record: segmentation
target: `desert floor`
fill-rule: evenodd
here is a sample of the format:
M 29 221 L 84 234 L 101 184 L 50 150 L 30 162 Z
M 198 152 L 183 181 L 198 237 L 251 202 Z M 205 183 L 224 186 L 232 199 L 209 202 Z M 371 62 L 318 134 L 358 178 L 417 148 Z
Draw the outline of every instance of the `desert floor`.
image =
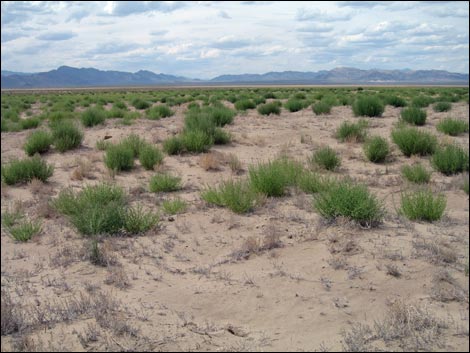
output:
M 309 108 L 292 114 L 283 109 L 280 116 L 261 116 L 254 109 L 236 116 L 233 124 L 225 127 L 233 136 L 232 144 L 212 147 L 210 153 L 214 169 L 205 170 L 201 155 L 165 156 L 162 169 L 181 176 L 185 188 L 175 193 L 155 194 L 148 191 L 149 178 L 156 172 L 144 170 L 139 164 L 133 171 L 116 174 L 114 181 L 128 192 L 133 202 L 142 202 L 147 208 L 159 211 L 162 200 L 180 197 L 189 203 L 186 212 L 175 216 L 161 215 L 160 227 L 141 236 L 130 238 L 113 237 L 103 240 L 102 248 L 110 263 L 105 267 L 95 266 L 86 259 L 88 240 L 77 233 L 64 217 L 54 212 L 48 204 L 65 186 L 79 191 L 84 185 L 113 180 L 103 162 L 103 152 L 96 149 L 96 141 L 109 134 L 111 143 L 132 133 L 158 144 L 181 129 L 187 104 L 177 107 L 175 116 L 156 121 L 140 119 L 130 126 L 121 126 L 116 119 L 108 119 L 104 125 L 86 129 L 82 147 L 62 154 L 51 152 L 44 155 L 45 160 L 55 166 L 54 174 L 45 185 L 37 182 L 19 186 L 2 186 L 1 208 L 21 207 L 28 216 L 43 218 L 41 233 L 28 243 L 16 243 L 2 227 L 1 237 L 1 274 L 2 296 L 7 296 L 24 314 L 24 330 L 17 334 L 2 337 L 2 350 L 119 351 L 238 351 L 415 350 L 468 351 L 469 338 L 468 265 L 469 243 L 469 198 L 460 188 L 467 175 L 445 176 L 434 170 L 430 186 L 447 197 L 447 208 L 443 220 L 433 223 L 410 222 L 397 214 L 401 191 L 414 187 L 401 177 L 401 166 L 420 160 L 431 171 L 429 158 L 406 158 L 390 140 L 390 133 L 401 109 L 387 106 L 382 118 L 369 118 L 368 134 L 385 136 L 394 147 L 390 161 L 376 165 L 366 161 L 360 143 L 341 143 L 334 136 L 336 128 L 345 120 L 355 121 L 350 106 L 334 107 L 329 115 L 316 116 Z M 200 197 L 200 189 L 227 179 L 246 178 L 248 166 L 284 154 L 305 162 L 315 149 L 328 144 L 340 153 L 342 165 L 333 175 L 346 176 L 366 184 L 385 204 L 387 213 L 384 223 L 377 228 L 365 229 L 346 221 L 327 223 L 312 209 L 312 197 L 293 190 L 283 198 L 268 198 L 262 207 L 247 215 L 237 215 L 227 209 L 208 206 Z M 469 120 L 468 103 L 453 103 L 452 111 L 439 114 L 427 107 L 428 120 L 424 128 L 439 136 L 441 140 L 454 140 L 468 150 L 469 134 L 451 138 L 436 131 L 435 123 L 448 116 Z M 25 155 L 22 148 L 29 131 L 1 133 L 1 161 Z M 227 163 L 231 153 L 239 158 L 244 169 L 235 175 Z M 75 171 L 79 165 L 88 165 L 83 179 L 77 178 Z M 39 325 L 27 326 L 32 316 L 39 320 Z M 265 246 L 273 239 L 280 240 L 272 246 Z

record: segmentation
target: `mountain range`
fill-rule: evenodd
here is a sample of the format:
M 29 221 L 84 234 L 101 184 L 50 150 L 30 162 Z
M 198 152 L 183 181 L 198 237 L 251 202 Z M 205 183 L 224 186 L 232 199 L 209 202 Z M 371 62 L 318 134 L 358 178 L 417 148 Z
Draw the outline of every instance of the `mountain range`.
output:
M 46 72 L 34 73 L 23 73 L 1 70 L 1 89 L 55 88 L 88 87 L 135 86 L 170 85 L 220 85 L 227 84 L 231 85 L 240 84 L 448 84 L 469 85 L 469 74 L 453 73 L 441 70 L 382 70 L 376 69 L 366 70 L 344 67 L 314 72 L 285 71 L 281 72 L 270 72 L 263 74 L 222 75 L 209 80 L 203 80 L 164 74 L 157 74 L 150 71 L 141 70 L 135 73 L 116 71 L 104 71 L 92 68 L 75 68 L 67 66 L 62 66 L 57 69 Z

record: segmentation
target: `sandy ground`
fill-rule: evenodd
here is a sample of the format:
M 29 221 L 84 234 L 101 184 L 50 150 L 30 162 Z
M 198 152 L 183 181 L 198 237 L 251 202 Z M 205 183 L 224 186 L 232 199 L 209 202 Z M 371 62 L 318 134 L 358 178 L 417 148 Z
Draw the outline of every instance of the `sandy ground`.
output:
M 232 144 L 210 149 L 220 161 L 218 171 L 205 171 L 199 164 L 200 155 L 165 156 L 163 169 L 182 176 L 184 189 L 176 193 L 160 195 L 148 192 L 148 182 L 154 172 L 144 170 L 139 164 L 132 172 L 118 174 L 114 181 L 129 192 L 132 199 L 158 212 L 162 200 L 179 196 L 190 204 L 185 213 L 170 217 L 163 215 L 158 229 L 139 237 L 105 239 L 103 246 L 114 265 L 99 268 L 83 258 L 83 248 L 88 243 L 65 219 L 48 208 L 47 201 L 67 185 L 77 190 L 85 185 L 111 179 L 103 163 L 103 152 L 96 150 L 95 142 L 109 134 L 114 142 L 132 133 L 158 144 L 182 128 L 185 105 L 176 108 L 175 116 L 157 121 L 140 119 L 130 126 L 121 126 L 118 119 L 106 121 L 106 125 L 86 129 L 83 145 L 79 149 L 62 154 L 52 151 L 43 157 L 56 168 L 49 182 L 43 185 L 35 183 L 16 187 L 2 186 L 2 208 L 12 207 L 20 201 L 28 217 L 43 217 L 41 233 L 29 243 L 16 243 L 2 227 L 1 240 L 2 296 L 5 289 L 17 305 L 41 316 L 43 324 L 26 330 L 20 335 L 2 336 L 2 349 L 87 351 L 91 350 L 234 351 L 316 351 L 352 349 L 354 343 L 359 349 L 416 350 L 468 351 L 469 338 L 468 293 L 468 243 L 469 210 L 468 197 L 460 188 L 465 176 L 447 177 L 437 172 L 432 173 L 431 187 L 447 196 L 446 217 L 433 224 L 408 221 L 397 216 L 401 191 L 413 187 L 401 178 L 400 167 L 420 160 L 430 169 L 429 158 L 405 158 L 395 145 L 390 161 L 379 166 L 366 161 L 360 144 L 338 142 L 334 136 L 335 129 L 345 120 L 355 121 L 350 107 L 335 107 L 329 115 L 317 116 L 309 109 L 294 113 L 283 110 L 280 116 L 261 116 L 255 111 L 239 114 L 227 129 L 235 137 Z M 268 200 L 252 214 L 237 215 L 226 209 L 207 206 L 200 198 L 201 188 L 232 178 L 245 178 L 250 164 L 271 159 L 282 152 L 304 162 L 319 146 L 329 145 L 341 154 L 342 164 L 336 175 L 349 177 L 365 183 L 386 205 L 387 217 L 379 228 L 363 229 L 346 221 L 328 225 L 311 207 L 311 197 L 293 191 L 286 197 Z M 416 337 L 382 340 L 362 328 L 383 322 L 400 303 L 428 311 L 443 321 L 438 332 L 416 331 Z M 468 104 L 454 103 L 450 113 L 436 113 L 429 107 L 426 128 L 443 139 L 452 139 L 468 149 L 469 134 L 453 138 L 438 133 L 434 127 L 441 118 L 451 116 L 468 120 Z M 22 147 L 29 132 L 2 133 L 1 146 L 2 162 L 16 156 L 25 156 Z M 401 110 L 388 106 L 382 118 L 370 119 L 369 134 L 385 136 L 390 141 L 390 132 Z M 279 236 L 282 247 L 246 255 L 247 243 Z M 80 160 L 89 160 L 92 167 L 84 180 L 73 180 L 73 173 Z M 245 171 L 235 176 L 224 159 L 231 154 L 237 155 Z

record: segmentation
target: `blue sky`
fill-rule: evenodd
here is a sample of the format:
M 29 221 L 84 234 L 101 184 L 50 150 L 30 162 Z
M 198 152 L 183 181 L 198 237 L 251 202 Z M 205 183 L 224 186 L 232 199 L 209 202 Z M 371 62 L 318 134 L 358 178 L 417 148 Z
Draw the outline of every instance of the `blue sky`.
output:
M 373 1 L 304 2 L 246 1 L 237 2 L 211 1 L 185 2 L 170 1 L 76 2 L 46 1 L 42 2 L 3 1 L 1 7 L 1 70 L 29 72 L 48 71 L 62 65 L 134 72 L 141 69 L 198 78 L 210 78 L 223 74 L 260 73 L 289 70 L 302 71 L 315 71 L 343 66 L 365 69 L 438 69 L 465 73 L 469 73 L 469 2 L 433 1 L 391 1 L 387 2 Z

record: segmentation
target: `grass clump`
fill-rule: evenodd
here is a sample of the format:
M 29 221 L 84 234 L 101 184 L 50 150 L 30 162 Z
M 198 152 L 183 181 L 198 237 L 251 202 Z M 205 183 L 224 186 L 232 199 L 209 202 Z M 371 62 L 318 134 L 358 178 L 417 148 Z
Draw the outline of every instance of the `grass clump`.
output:
M 181 178 L 177 176 L 173 176 L 168 174 L 156 174 L 150 179 L 149 188 L 150 192 L 170 192 L 177 191 L 182 189 Z
M 144 139 L 135 134 L 131 134 L 125 138 L 121 141 L 121 144 L 131 149 L 135 157 L 139 157 L 141 149 L 145 146 L 149 145 L 148 144 Z
M 99 124 L 103 124 L 106 119 L 106 111 L 102 109 L 94 107 L 95 108 L 90 108 L 84 111 L 81 116 L 81 120 L 84 126 L 89 127 L 91 127 Z
M 163 201 L 162 206 L 163 209 L 165 213 L 172 215 L 183 213 L 187 208 L 187 203 L 183 200 L 179 198 L 176 198 L 172 200 L 167 200 Z
M 69 189 L 65 189 L 60 192 L 58 197 L 52 202 L 52 206 L 60 213 L 67 216 L 80 233 L 87 236 L 102 235 L 116 235 L 126 233 L 136 234 L 146 230 L 155 225 L 158 219 L 148 212 L 144 212 L 140 207 L 134 208 L 128 207 L 126 196 L 121 188 L 117 186 L 103 183 L 93 186 L 87 186 L 81 191 L 76 193 Z
M 293 99 L 289 99 L 285 104 L 284 107 L 291 112 L 296 112 L 302 110 L 304 107 L 304 102 L 298 99 L 294 98 Z
M 76 125 L 72 121 L 68 120 L 61 120 L 51 126 L 53 143 L 55 147 L 58 151 L 62 153 L 68 150 L 74 149 L 80 145 L 83 139 L 83 134 Z
M 23 148 L 28 156 L 32 156 L 37 153 L 44 153 L 49 150 L 52 143 L 52 137 L 50 133 L 46 131 L 35 131 L 29 135 Z
M 438 102 L 434 104 L 433 109 L 436 112 L 445 112 L 450 111 L 452 107 L 451 103 L 447 102 Z
M 462 186 L 462 190 L 468 195 L 469 195 L 469 180 L 465 180 Z
M 338 168 L 341 163 L 340 157 L 337 154 L 333 149 L 327 146 L 319 149 L 313 155 L 311 161 L 318 166 L 329 171 L 333 171 Z
M 213 138 L 214 144 L 218 145 L 222 145 L 230 143 L 231 139 L 232 138 L 230 133 L 220 128 L 216 128 L 213 133 Z
M 165 105 L 160 105 L 150 108 L 146 111 L 146 115 L 147 119 L 155 120 L 159 120 L 159 119 L 172 116 L 174 113 L 170 108 Z
M 201 193 L 201 197 L 207 202 L 219 206 L 226 207 L 238 214 L 246 213 L 252 211 L 259 202 L 259 196 L 250 186 L 246 181 L 234 181 L 230 180 L 224 182 L 218 187 L 213 188 L 209 187 Z
M 469 158 L 468 153 L 460 147 L 456 145 L 448 145 L 444 147 L 439 149 L 438 149 L 432 158 L 432 163 L 435 168 L 442 173 L 446 175 L 451 175 L 470 170 L 469 169 Z
M 374 163 L 379 163 L 384 162 L 388 155 L 389 155 L 390 151 L 389 145 L 386 139 L 379 136 L 375 136 L 367 140 L 363 147 L 364 152 L 368 160 Z
M 13 185 L 28 182 L 35 178 L 45 182 L 53 173 L 53 166 L 49 165 L 38 156 L 34 156 L 34 157 L 21 160 L 14 160 L 6 164 L 2 165 L 1 174 L 4 181 L 7 185 Z
M 426 96 L 421 95 L 412 99 L 412 101 L 411 105 L 415 107 L 423 108 L 427 107 L 433 102 L 433 98 Z
M 368 124 L 366 120 L 361 120 L 356 123 L 351 123 L 347 121 L 343 122 L 338 129 L 336 133 L 336 137 L 342 142 L 363 142 L 366 137 L 366 133 L 365 129 L 367 128 Z
M 179 136 L 174 136 L 165 140 L 163 144 L 163 151 L 169 155 L 174 155 L 182 153 L 184 150 L 184 146 L 182 138 Z
M 136 98 L 130 103 L 137 109 L 146 109 L 150 107 L 150 103 L 141 99 L 142 98 Z
M 135 155 L 134 152 L 130 146 L 122 142 L 116 145 L 110 145 L 106 150 L 104 161 L 107 168 L 115 172 L 131 170 L 134 165 L 134 159 Z
M 331 111 L 332 105 L 325 101 L 321 100 L 313 105 L 312 108 L 313 112 L 318 115 L 323 114 L 329 114 Z
M 243 99 L 236 101 L 235 106 L 235 108 L 238 110 L 245 111 L 249 109 L 253 109 L 256 108 L 256 105 L 254 101 L 250 99 Z
M 108 149 L 112 144 L 111 142 L 103 139 L 101 139 L 96 141 L 96 149 L 100 151 L 104 151 Z
M 402 194 L 401 199 L 401 207 L 399 212 L 411 220 L 418 220 L 431 222 L 439 220 L 442 216 L 446 207 L 446 197 L 442 194 L 435 195 L 431 190 L 419 190 L 414 192 L 407 192 Z
M 123 223 L 123 227 L 125 231 L 131 234 L 138 234 L 143 233 L 149 230 L 159 223 L 159 217 L 150 211 L 145 211 L 141 205 L 137 205 L 136 207 L 128 207 L 124 215 Z
M 410 107 L 403 109 L 401 112 L 401 119 L 406 122 L 410 124 L 421 126 L 425 124 L 427 115 L 425 111 L 417 107 Z
M 449 118 L 446 118 L 438 123 L 436 127 L 438 131 L 440 131 L 448 135 L 453 136 L 457 136 L 461 134 L 465 133 L 469 131 L 469 126 L 468 122 L 462 120 Z
M 18 224 L 10 227 L 8 229 L 11 235 L 15 240 L 25 242 L 29 240 L 40 232 L 41 228 L 41 224 L 36 221 L 23 221 Z
M 402 107 L 406 106 L 406 101 L 404 98 L 397 96 L 393 96 L 393 95 L 391 96 L 387 96 L 385 100 L 386 104 L 396 107 Z
M 328 184 L 330 186 L 315 196 L 314 201 L 314 208 L 324 217 L 331 220 L 341 217 L 356 221 L 363 226 L 372 227 L 382 222 L 384 216 L 384 212 L 382 204 L 375 196 L 370 193 L 365 185 L 358 185 L 348 181 L 341 181 Z
M 435 152 L 437 145 L 437 141 L 436 137 L 424 131 L 418 130 L 417 128 L 409 127 L 401 127 L 392 131 L 392 139 L 395 144 L 397 144 L 403 154 L 408 157 L 412 155 L 418 155 L 423 156 L 432 154 Z
M 301 174 L 297 181 L 297 185 L 299 189 L 308 194 L 314 194 L 325 190 L 328 186 L 331 181 L 327 178 L 321 176 L 314 172 L 309 171 L 305 171 L 305 172 Z
M 250 167 L 249 170 L 249 176 L 251 184 L 255 191 L 270 196 L 279 197 L 284 195 L 287 187 L 296 185 L 298 179 L 303 172 L 303 168 L 301 164 L 297 162 L 284 157 L 283 157 L 276 160 Z
M 184 146 L 186 151 L 191 152 L 200 153 L 207 152 L 214 143 L 213 137 L 207 133 L 201 130 L 191 130 L 185 132 L 181 137 Z
M 154 169 L 154 166 L 162 163 L 164 157 L 163 156 L 162 152 L 156 147 L 149 144 L 147 144 L 140 149 L 139 158 L 139 160 L 141 164 L 146 170 L 150 170 Z
M 404 178 L 405 178 L 409 181 L 416 184 L 424 184 L 430 182 L 431 172 L 427 171 L 421 164 L 416 164 L 412 166 L 404 166 L 401 171 Z
M 265 115 L 275 114 L 278 115 L 280 114 L 280 107 L 278 102 L 271 102 L 269 103 L 263 104 L 259 106 L 257 110 L 260 114 Z
M 19 121 L 19 125 L 22 130 L 37 128 L 39 126 L 40 122 L 40 120 L 36 117 L 31 117 L 33 118 L 22 119 Z
M 354 103 L 352 108 L 355 116 L 380 117 L 384 111 L 384 105 L 378 97 L 372 96 L 359 96 Z

